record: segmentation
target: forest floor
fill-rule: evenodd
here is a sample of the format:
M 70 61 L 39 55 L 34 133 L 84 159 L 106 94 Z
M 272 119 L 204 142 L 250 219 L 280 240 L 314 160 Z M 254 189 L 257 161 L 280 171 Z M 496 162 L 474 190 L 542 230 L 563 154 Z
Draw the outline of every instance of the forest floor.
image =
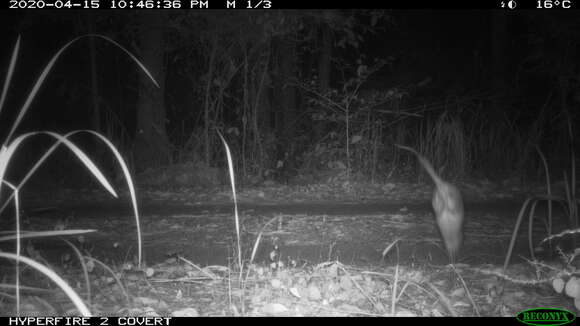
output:
M 573 300 L 555 291 L 551 281 L 557 273 L 574 267 L 553 254 L 541 264 L 531 262 L 527 242 L 527 218 L 523 224 L 505 277 L 502 268 L 518 213 L 527 195 L 544 193 L 542 186 L 524 187 L 486 182 L 460 183 L 466 208 L 465 241 L 459 260 L 453 267 L 449 265 L 430 208 L 432 185 L 412 183 L 359 184 L 336 182 L 316 185 L 283 185 L 271 183 L 238 189 L 241 244 L 244 270 L 240 273 L 232 191 L 226 185 L 209 189 L 205 187 L 137 187 L 144 262 L 139 268 L 137 259 L 137 232 L 128 193 L 123 191 L 117 200 L 100 189 L 57 189 L 22 192 L 22 230 L 95 229 L 93 233 L 66 238 L 86 255 L 101 260 L 114 271 L 114 276 L 98 266 L 89 265 L 87 279 L 70 245 L 58 238 L 44 238 L 24 241 L 23 254 L 47 265 L 67 281 L 78 293 L 94 315 L 184 316 L 515 316 L 519 311 L 540 307 L 555 307 L 577 312 Z M 49 315 L 78 314 L 63 292 L 33 270 L 21 267 L 21 315 Z M 4 315 L 16 314 L 14 300 L 1 300 L 0 309 Z M 566 229 L 564 215 L 555 208 L 555 233 Z M 14 264 L 2 264 L 1 273 L 5 283 L 14 275 Z M 546 234 L 537 221 L 533 239 L 537 244 Z M 2 230 L 14 230 L 14 221 L 5 217 L 0 224 Z M 546 208 L 539 206 L 535 215 L 545 217 Z M 4 241 L 2 250 L 12 250 Z

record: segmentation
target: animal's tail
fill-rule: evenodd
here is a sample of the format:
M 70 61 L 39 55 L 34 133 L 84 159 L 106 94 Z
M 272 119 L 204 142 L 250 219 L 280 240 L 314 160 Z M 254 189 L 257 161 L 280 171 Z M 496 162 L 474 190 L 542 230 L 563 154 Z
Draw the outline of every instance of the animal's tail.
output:
M 415 150 L 413 148 L 409 147 L 403 145 L 395 144 L 395 146 L 408 151 L 416 155 L 421 164 L 425 169 L 430 176 L 431 177 L 438 188 L 443 182 L 443 181 L 438 175 L 429 161 Z

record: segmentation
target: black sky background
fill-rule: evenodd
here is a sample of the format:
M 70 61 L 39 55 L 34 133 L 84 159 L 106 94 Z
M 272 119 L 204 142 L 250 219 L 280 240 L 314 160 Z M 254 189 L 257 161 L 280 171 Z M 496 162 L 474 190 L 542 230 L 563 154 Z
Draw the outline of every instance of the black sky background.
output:
M 489 12 L 484 10 L 396 10 L 389 13 L 392 17 L 392 24 L 384 26 L 384 30 L 368 36 L 362 47 L 367 57 L 393 57 L 392 66 L 379 72 L 376 77 L 377 87 L 391 87 L 418 82 L 428 77 L 434 78 L 448 87 L 453 87 L 466 81 L 456 79 L 458 70 L 468 70 L 475 54 L 486 57 L 489 47 Z M 55 52 L 63 45 L 76 36 L 74 24 L 76 19 L 83 19 L 70 12 L 52 11 L 16 13 L 4 9 L 0 14 L 0 37 L 4 45 L 0 55 L 2 74 L 6 69 L 13 45 L 20 34 L 22 41 L 19 61 L 8 100 L 10 109 L 22 104 L 24 95 L 30 88 L 44 66 Z M 84 40 L 72 46 L 57 63 L 32 108 L 24 128 L 37 128 L 42 126 L 60 129 L 83 126 L 84 114 L 78 114 L 86 104 L 80 98 L 77 103 L 70 103 L 71 99 L 66 99 L 58 85 L 59 79 L 63 78 L 88 88 L 89 76 L 87 53 L 88 42 Z M 109 74 L 117 69 L 124 69 L 128 64 L 127 60 L 121 63 L 124 67 L 116 67 L 107 63 L 101 66 L 109 66 L 104 73 Z M 96 43 L 101 51 L 112 46 L 103 42 Z M 106 15 L 106 10 L 101 10 L 97 13 Z M 50 106 L 51 110 L 39 108 Z M 3 124 L 10 119 L 2 119 Z M 72 112 L 70 106 L 76 107 Z
M 368 89 L 383 90 L 396 88 L 405 89 L 427 80 L 427 86 L 415 90 L 405 103 L 410 107 L 441 101 L 454 96 L 492 96 L 491 53 L 491 10 L 387 10 L 388 19 L 375 28 L 374 33 L 366 34 L 360 48 L 355 51 L 337 49 L 336 55 L 347 61 L 357 60 L 357 55 L 362 54 L 368 59 L 377 58 L 387 59 L 389 63 L 372 77 L 364 87 Z M 544 101 L 554 82 L 550 74 L 550 66 L 542 67 L 547 50 L 559 54 L 561 41 L 569 38 L 572 55 L 577 55 L 577 41 L 567 35 L 576 35 L 571 31 L 563 29 L 561 22 L 575 22 L 578 11 L 543 12 L 526 10 L 517 12 L 508 12 L 507 44 L 504 57 L 509 76 L 517 75 L 522 85 L 517 92 L 507 91 L 511 97 L 508 106 L 523 118 L 518 120 L 523 127 L 535 116 L 537 108 Z M 5 108 L 0 119 L 0 126 L 5 133 L 46 63 L 59 48 L 79 34 L 86 12 L 36 11 L 14 12 L 3 9 L 0 13 L 0 36 L 3 46 L 0 52 L 0 76 L 4 78 L 13 46 L 20 34 L 22 44 L 16 69 Z M 74 44 L 59 60 L 37 95 L 19 131 L 50 130 L 61 132 L 90 127 L 90 76 L 87 38 Z M 96 42 L 103 105 L 115 111 L 125 122 L 129 133 L 135 133 L 134 108 L 138 72 L 133 63 L 107 42 Z M 169 124 L 178 122 L 191 113 L 192 92 L 183 81 L 183 73 L 177 64 L 169 64 L 166 94 Z M 132 51 L 139 48 L 118 12 L 98 10 L 99 24 L 95 32 L 111 37 Z M 333 71 L 331 81 L 333 87 L 340 88 L 341 78 L 337 71 Z M 539 60 L 523 62 L 534 57 L 534 51 L 538 51 Z M 179 46 L 175 46 L 172 56 L 179 52 Z

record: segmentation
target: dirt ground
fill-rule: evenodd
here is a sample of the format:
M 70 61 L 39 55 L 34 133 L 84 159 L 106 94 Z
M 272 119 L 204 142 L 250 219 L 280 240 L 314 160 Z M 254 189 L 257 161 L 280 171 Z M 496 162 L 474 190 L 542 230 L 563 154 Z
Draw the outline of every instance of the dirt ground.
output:
M 331 186 L 293 186 L 273 185 L 241 189 L 238 194 L 243 273 L 239 269 L 234 210 L 230 190 L 224 187 L 210 191 L 203 189 L 138 189 L 143 245 L 143 263 L 139 268 L 137 260 L 137 232 L 128 193 L 115 200 L 100 190 L 66 189 L 25 195 L 22 204 L 24 230 L 93 229 L 97 232 L 67 237 L 84 255 L 98 259 L 110 267 L 114 274 L 89 263 L 87 280 L 71 246 L 58 237 L 23 241 L 23 254 L 44 263 L 65 279 L 79 293 L 94 315 L 204 316 L 513 316 L 521 310 L 539 307 L 557 307 L 576 312 L 573 300 L 553 290 L 551 279 L 565 267 L 554 254 L 541 265 L 527 261 L 527 222 L 520 233 L 506 276 L 502 276 L 502 268 L 518 212 L 527 194 L 519 190 L 498 192 L 492 184 L 463 185 L 466 211 L 465 242 L 458 263 L 449 266 L 430 208 L 431 185 L 402 184 Z M 76 314 L 74 307 L 59 289 L 30 268 L 21 270 L 21 315 L 51 315 Z M 16 313 L 13 300 L 3 299 L 0 303 L 4 315 Z M 13 275 L 14 265 L 3 263 L 2 273 L 5 281 Z M 1 230 L 14 230 L 14 221 L 4 216 Z M 545 233 L 537 222 L 533 237 L 537 243 Z M 563 214 L 556 213 L 556 224 L 564 229 Z M 538 216 L 545 216 L 545 208 L 537 207 Z M 14 250 L 4 242 L 2 250 Z

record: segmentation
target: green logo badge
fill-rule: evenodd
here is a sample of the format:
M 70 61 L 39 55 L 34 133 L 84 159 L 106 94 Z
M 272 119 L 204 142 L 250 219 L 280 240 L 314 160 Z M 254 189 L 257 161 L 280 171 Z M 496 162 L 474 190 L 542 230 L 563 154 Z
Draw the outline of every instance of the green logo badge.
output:
M 574 313 L 563 309 L 551 308 L 533 308 L 535 309 L 530 309 L 519 312 L 516 316 L 517 320 L 525 324 L 530 325 L 536 326 L 555 325 L 565 325 L 570 323 L 574 321 L 576 317 Z

